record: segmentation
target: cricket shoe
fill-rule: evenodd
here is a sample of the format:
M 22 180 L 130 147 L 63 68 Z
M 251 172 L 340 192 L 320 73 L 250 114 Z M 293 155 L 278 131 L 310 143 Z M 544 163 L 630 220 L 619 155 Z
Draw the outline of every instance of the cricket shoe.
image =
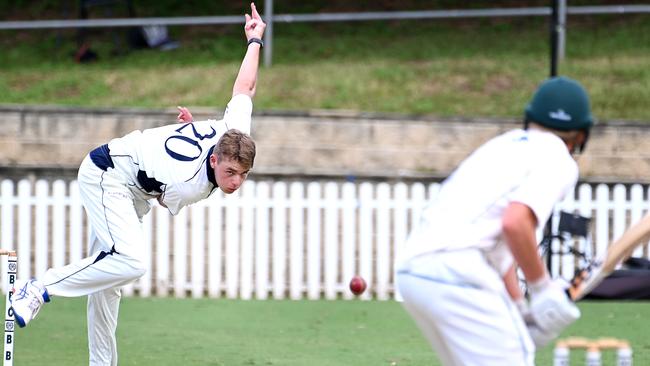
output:
M 28 280 L 30 281 L 18 280 L 14 286 L 14 292 L 11 298 L 11 303 L 16 321 L 21 328 L 26 326 L 31 320 L 35 318 L 41 307 L 45 302 L 49 302 L 50 300 L 48 293 L 43 284 L 34 279 Z

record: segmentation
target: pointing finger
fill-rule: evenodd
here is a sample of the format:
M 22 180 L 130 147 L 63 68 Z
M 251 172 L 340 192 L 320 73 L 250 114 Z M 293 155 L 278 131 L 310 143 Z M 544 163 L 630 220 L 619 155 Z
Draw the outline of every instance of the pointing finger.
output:
M 257 19 L 261 19 L 261 18 L 258 12 L 254 3 L 251 3 L 251 11 L 253 18 Z

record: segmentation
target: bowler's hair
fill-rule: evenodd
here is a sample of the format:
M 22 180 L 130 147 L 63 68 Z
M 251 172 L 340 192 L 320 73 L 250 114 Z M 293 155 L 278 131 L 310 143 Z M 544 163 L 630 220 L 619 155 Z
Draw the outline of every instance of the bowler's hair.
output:
M 248 170 L 253 167 L 254 160 L 256 153 L 256 146 L 254 141 L 251 136 L 235 129 L 230 129 L 220 137 L 213 152 L 219 162 L 223 161 L 224 159 L 234 161 L 240 164 L 244 169 Z

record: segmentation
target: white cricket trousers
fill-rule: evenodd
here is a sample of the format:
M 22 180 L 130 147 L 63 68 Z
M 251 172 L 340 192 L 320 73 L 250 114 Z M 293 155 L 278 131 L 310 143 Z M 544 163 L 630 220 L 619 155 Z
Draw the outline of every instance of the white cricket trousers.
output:
M 83 204 L 86 210 L 89 225 L 91 229 L 90 256 L 62 267 L 48 269 L 42 280 L 51 296 L 74 297 L 88 295 L 87 318 L 88 322 L 89 362 L 90 366 L 109 365 L 117 365 L 117 346 L 115 333 L 117 325 L 120 297 L 120 287 L 137 279 L 145 273 L 145 266 L 143 262 L 143 231 L 141 225 L 141 218 L 136 212 L 136 199 L 128 187 L 126 179 L 113 168 L 109 168 L 105 171 L 97 167 L 87 156 L 81 164 L 78 175 L 78 182 Z
M 445 366 L 533 366 L 535 349 L 522 317 L 507 293 L 501 277 L 497 273 L 486 261 L 482 253 L 475 249 L 430 253 L 412 258 L 399 267 L 397 277 L 397 284 L 404 301 L 403 306 L 411 316 Z

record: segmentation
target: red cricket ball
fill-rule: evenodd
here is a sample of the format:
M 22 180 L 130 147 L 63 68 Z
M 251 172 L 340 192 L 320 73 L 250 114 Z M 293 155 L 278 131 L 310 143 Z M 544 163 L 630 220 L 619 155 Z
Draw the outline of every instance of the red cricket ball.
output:
M 349 287 L 352 293 L 358 296 L 359 295 L 363 293 L 366 289 L 367 285 L 364 279 L 360 276 L 356 275 L 351 280 L 349 284 Z

